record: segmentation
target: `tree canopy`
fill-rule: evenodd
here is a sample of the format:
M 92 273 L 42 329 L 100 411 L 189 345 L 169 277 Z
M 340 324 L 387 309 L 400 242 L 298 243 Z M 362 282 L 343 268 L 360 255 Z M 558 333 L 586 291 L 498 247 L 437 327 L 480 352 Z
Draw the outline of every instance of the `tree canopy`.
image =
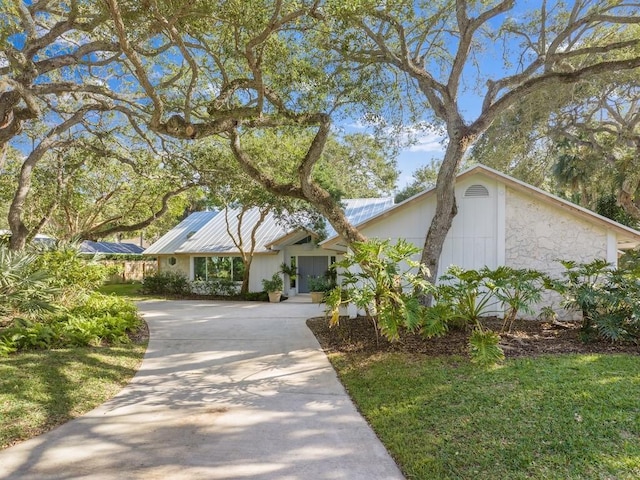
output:
M 362 234 L 348 223 L 331 188 L 347 189 L 336 181 L 342 177 L 337 168 L 321 169 L 323 160 L 345 156 L 331 140 L 332 125 L 359 119 L 386 133 L 390 124 L 418 119 L 440 124 L 448 134 L 448 144 L 436 181 L 437 211 L 427 235 L 422 258 L 435 278 L 443 242 L 457 211 L 453 187 L 462 159 L 477 139 L 508 110 L 523 101 L 596 76 L 639 68 L 638 6 L 624 1 L 577 0 L 570 4 L 544 0 L 537 6 L 516 5 L 512 0 L 477 2 L 463 0 L 378 2 L 371 0 L 299 0 L 291 3 L 278 0 L 241 0 L 176 2 L 163 0 L 93 2 L 88 0 L 22 2 L 13 0 L 0 33 L 6 41 L 0 61 L 2 88 L 0 96 L 0 147 L 21 138 L 20 130 L 28 125 L 34 144 L 21 169 L 9 223 L 14 234 L 26 231 L 22 217 L 33 171 L 47 151 L 81 140 L 90 146 L 108 135 L 144 145 L 161 158 L 171 158 L 182 145 L 214 136 L 229 147 L 240 169 L 271 194 L 310 202 L 348 242 L 364 240 Z M 282 135 L 298 137 L 299 149 L 265 163 L 254 149 L 254 139 L 271 135 L 279 147 Z M 372 139 L 361 139 L 345 146 L 353 152 Z M 370 155 L 362 165 L 365 170 L 380 162 Z M 374 186 L 365 174 L 359 184 Z
M 503 112 L 526 97 L 602 74 L 639 68 L 640 61 L 637 48 L 640 43 L 636 28 L 640 20 L 637 5 L 617 0 L 607 2 L 580 0 L 568 4 L 546 0 L 534 8 L 517 5 L 513 0 L 478 2 L 463 0 L 430 2 L 398 1 L 381 5 L 373 1 L 363 0 L 359 2 L 333 2 L 337 28 L 326 32 L 336 38 L 331 43 L 356 65 L 384 65 L 408 78 L 419 94 L 432 119 L 441 122 L 446 127 L 448 142 L 436 184 L 436 212 L 426 236 L 422 260 L 429 267 L 432 281 L 436 279 L 443 243 L 457 210 L 454 192 L 455 178 L 466 152 Z M 479 99 L 478 104 L 466 109 L 465 105 L 472 100 L 470 94 Z

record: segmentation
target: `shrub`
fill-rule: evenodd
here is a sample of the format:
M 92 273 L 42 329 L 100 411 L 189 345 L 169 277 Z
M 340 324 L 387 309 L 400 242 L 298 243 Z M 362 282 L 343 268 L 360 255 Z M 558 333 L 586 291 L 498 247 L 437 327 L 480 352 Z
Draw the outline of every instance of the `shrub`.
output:
M 65 312 L 61 311 L 47 316 L 37 321 L 30 319 L 16 319 L 14 326 L 4 330 L 0 336 L 0 356 L 19 350 L 61 348 L 92 345 L 125 343 L 129 341 L 128 333 L 140 327 L 140 322 L 135 305 L 129 301 L 118 297 L 92 293 L 86 297 L 85 302 Z
M 331 314 L 331 323 L 336 324 L 339 320 L 339 309 L 352 303 L 359 309 L 365 311 L 367 316 L 373 321 L 375 328 L 391 341 L 397 339 L 402 328 L 412 331 L 418 329 L 421 325 L 424 308 L 420 305 L 417 294 L 432 292 L 433 286 L 424 279 L 425 266 L 411 258 L 421 251 L 413 245 L 403 240 L 391 245 L 390 241 L 371 240 L 367 242 L 353 243 L 351 252 L 347 253 L 344 259 L 336 263 L 336 267 L 344 269 L 342 283 L 331 290 L 326 297 L 327 308 Z
M 638 341 L 640 337 L 640 283 L 635 273 L 622 269 L 613 269 L 604 259 L 596 259 L 588 263 L 579 263 L 571 261 L 560 261 L 565 268 L 562 280 L 549 280 L 548 285 L 563 296 L 563 308 L 570 310 L 579 310 L 582 314 L 581 331 L 583 340 L 587 341 L 598 337 L 613 341 Z
M 62 289 L 67 289 L 93 291 L 102 285 L 107 275 L 107 268 L 103 265 L 93 259 L 88 259 L 80 255 L 78 247 L 70 244 L 60 244 L 52 248 L 46 249 L 37 255 L 36 261 L 34 263 L 34 269 L 44 271 L 53 278 L 52 284 Z
M 147 294 L 174 295 L 187 295 L 191 293 L 191 286 L 189 280 L 183 274 L 176 272 L 159 272 L 155 274 L 145 277 L 142 284 L 142 293 Z
M 55 310 L 54 297 L 59 290 L 52 286 L 53 279 L 50 273 L 37 269 L 35 265 L 38 259 L 37 255 L 24 252 L 18 252 L 10 251 L 6 246 L 0 246 L 0 318 L 5 317 L 10 318 L 15 315 L 45 311 Z
M 238 288 L 236 282 L 229 278 L 214 278 L 209 280 L 198 280 L 191 282 L 191 292 L 198 295 L 227 296 L 232 296 L 238 294 Z
M 269 300 L 268 294 L 265 292 L 247 292 L 242 294 L 238 294 L 238 296 L 241 300 L 252 301 L 259 301 L 268 302 Z

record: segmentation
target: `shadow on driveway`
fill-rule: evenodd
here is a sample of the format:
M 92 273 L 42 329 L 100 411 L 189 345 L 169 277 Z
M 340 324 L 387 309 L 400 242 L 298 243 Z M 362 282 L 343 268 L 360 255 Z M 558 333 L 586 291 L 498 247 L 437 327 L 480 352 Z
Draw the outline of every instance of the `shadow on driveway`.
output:
M 313 304 L 272 304 L 249 302 L 149 301 L 138 304 L 150 328 L 151 338 L 143 364 L 131 383 L 118 395 L 97 409 L 46 434 L 0 452 L 0 479 L 84 478 L 101 479 L 248 479 L 402 479 L 402 475 L 377 438 L 355 409 L 314 337 L 304 324 L 307 318 L 323 314 L 321 308 Z

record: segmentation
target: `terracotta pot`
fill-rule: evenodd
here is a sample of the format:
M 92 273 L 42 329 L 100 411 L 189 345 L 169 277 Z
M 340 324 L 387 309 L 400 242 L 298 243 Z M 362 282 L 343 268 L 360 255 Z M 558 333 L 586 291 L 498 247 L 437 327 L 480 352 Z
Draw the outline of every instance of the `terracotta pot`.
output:
M 311 302 L 314 303 L 323 303 L 324 299 L 325 292 L 310 292 L 311 298 Z
M 269 300 L 272 303 L 279 303 L 281 299 L 282 292 L 278 291 L 276 292 L 268 292 Z

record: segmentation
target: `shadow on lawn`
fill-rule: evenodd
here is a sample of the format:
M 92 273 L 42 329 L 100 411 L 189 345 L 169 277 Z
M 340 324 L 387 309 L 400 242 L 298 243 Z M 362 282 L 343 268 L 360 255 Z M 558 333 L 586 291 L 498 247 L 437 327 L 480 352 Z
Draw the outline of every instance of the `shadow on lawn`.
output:
M 143 350 L 124 346 L 107 348 L 82 348 L 23 352 L 0 360 L 0 390 L 6 399 L 2 414 L 0 438 L 0 447 L 4 448 L 47 431 L 92 409 L 117 393 L 134 376 L 143 356 Z

